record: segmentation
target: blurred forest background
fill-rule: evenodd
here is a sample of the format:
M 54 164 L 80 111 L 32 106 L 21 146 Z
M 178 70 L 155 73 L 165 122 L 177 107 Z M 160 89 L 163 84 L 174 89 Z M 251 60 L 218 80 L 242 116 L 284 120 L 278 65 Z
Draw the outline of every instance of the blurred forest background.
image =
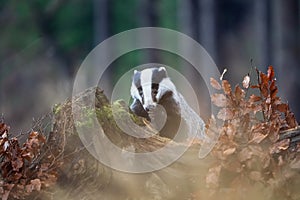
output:
M 179 31 L 188 35 L 203 45 L 216 63 L 220 71 L 227 67 L 228 71 L 224 77 L 234 83 L 240 83 L 253 65 L 264 71 L 272 64 L 276 71 L 280 93 L 284 101 L 288 101 L 296 116 L 300 117 L 300 85 L 299 81 L 300 69 L 300 0 L 153 0 L 44 0 L 10 1 L 0 0 L 0 111 L 6 122 L 12 126 L 15 132 L 27 131 L 31 126 L 34 120 L 49 112 L 54 104 L 64 100 L 72 95 L 72 82 L 81 63 L 90 51 L 102 41 L 113 35 L 129 29 L 152 26 L 168 28 Z M 195 76 L 191 68 L 185 68 L 177 63 L 171 54 L 164 52 L 162 58 L 157 58 L 155 52 L 146 51 L 130 53 L 115 61 L 112 67 L 106 72 L 106 81 L 108 85 L 113 85 L 120 75 L 136 65 L 149 62 L 159 62 L 175 67 L 185 73 L 197 86 L 199 77 Z

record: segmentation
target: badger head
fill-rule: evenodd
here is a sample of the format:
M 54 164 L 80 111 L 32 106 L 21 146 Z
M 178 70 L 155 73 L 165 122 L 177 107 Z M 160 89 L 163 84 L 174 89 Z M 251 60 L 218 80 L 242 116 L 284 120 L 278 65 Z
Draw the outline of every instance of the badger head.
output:
M 144 110 L 148 112 L 150 110 L 155 107 L 159 104 L 161 99 L 166 96 L 173 95 L 176 91 L 175 85 L 171 81 L 167 74 L 165 67 L 161 67 L 157 68 L 148 68 L 141 71 L 135 70 L 132 78 L 131 93 L 132 98 L 139 100 L 143 106 Z

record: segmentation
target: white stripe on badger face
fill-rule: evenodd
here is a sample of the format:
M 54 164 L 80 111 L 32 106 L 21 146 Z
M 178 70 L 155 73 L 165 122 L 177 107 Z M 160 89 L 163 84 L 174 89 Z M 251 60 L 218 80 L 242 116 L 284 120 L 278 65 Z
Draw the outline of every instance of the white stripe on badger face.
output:
M 152 69 L 146 69 L 141 72 L 141 77 L 140 77 L 142 89 L 143 91 L 143 96 L 144 102 L 143 106 L 145 110 L 150 107 L 155 107 L 156 105 L 157 104 L 153 101 L 152 94 Z
M 141 103 L 142 101 L 142 99 L 140 95 L 139 96 L 139 92 L 137 88 L 133 82 L 131 86 L 131 92 L 130 90 L 131 94 L 131 95 L 133 99 L 138 99 Z

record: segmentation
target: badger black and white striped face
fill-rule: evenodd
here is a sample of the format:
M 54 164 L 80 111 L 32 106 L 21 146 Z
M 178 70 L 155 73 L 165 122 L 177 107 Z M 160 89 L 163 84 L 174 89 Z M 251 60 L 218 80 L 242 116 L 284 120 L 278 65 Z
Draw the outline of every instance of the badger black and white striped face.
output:
M 161 67 L 157 68 L 148 68 L 141 71 L 134 70 L 134 74 L 132 79 L 131 94 L 132 98 L 137 99 L 140 101 L 143 106 L 143 107 L 147 112 L 158 104 L 163 96 L 167 94 L 171 94 L 175 92 L 176 88 L 167 75 L 166 69 L 164 67 Z

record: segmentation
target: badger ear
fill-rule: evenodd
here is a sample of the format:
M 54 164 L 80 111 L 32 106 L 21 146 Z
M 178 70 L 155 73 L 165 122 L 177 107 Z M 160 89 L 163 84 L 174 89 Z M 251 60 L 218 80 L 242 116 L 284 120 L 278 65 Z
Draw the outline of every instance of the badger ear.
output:
M 134 72 L 132 77 L 134 80 L 135 77 L 139 77 L 139 76 L 141 72 L 137 70 L 134 70 Z
M 141 72 L 137 70 L 134 70 L 134 72 L 132 76 L 132 80 L 133 82 L 131 83 L 134 83 L 140 79 L 140 76 Z
M 161 72 L 161 71 L 165 71 L 166 73 L 166 71 L 165 67 L 159 67 L 158 71 Z
M 159 72 L 160 76 L 165 78 L 166 76 L 167 78 L 167 72 L 165 67 L 159 67 L 158 70 L 158 74 Z

